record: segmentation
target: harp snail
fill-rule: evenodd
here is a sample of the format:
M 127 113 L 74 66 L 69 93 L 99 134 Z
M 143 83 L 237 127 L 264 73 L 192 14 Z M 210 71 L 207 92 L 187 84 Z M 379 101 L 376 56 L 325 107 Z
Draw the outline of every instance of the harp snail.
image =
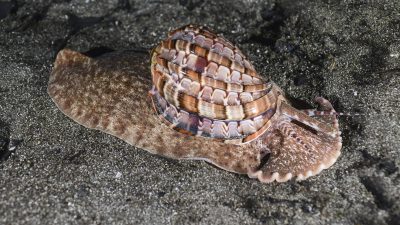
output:
M 340 155 L 341 140 L 336 113 L 329 101 L 321 97 L 315 98 L 321 109 L 299 110 L 292 106 L 279 87 L 270 80 L 258 74 L 244 54 L 232 43 L 204 27 L 189 25 L 170 32 L 169 36 L 155 47 L 151 54 L 151 78 L 147 74 L 147 66 L 142 65 L 145 55 L 128 51 L 111 52 L 95 58 L 67 49 L 61 50 L 58 54 L 49 80 L 48 91 L 51 98 L 62 112 L 78 123 L 89 128 L 97 129 L 120 138 L 130 144 L 156 154 L 176 159 L 202 159 L 228 171 L 244 174 L 264 182 L 285 182 L 292 178 L 301 180 L 317 174 L 332 165 Z M 150 88 L 151 102 L 146 96 Z

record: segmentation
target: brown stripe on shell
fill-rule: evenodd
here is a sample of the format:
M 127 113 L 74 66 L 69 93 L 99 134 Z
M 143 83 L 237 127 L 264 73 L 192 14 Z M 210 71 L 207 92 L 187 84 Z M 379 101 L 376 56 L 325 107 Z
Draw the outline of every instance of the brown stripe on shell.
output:
M 271 125 L 271 121 L 269 119 L 274 115 L 275 111 L 276 110 L 271 110 L 271 112 L 266 118 L 264 125 L 262 127 L 252 134 L 244 138 L 243 137 L 242 143 L 247 143 L 252 141 L 259 137 L 261 135 L 265 133 Z
M 271 89 L 257 92 L 232 92 L 220 89 L 216 89 L 210 86 L 201 86 L 201 84 L 195 81 L 191 81 L 190 79 L 184 78 L 180 80 L 177 79 L 177 76 L 173 76 L 164 69 L 157 66 L 156 67 L 157 74 L 153 77 L 153 81 L 156 85 L 157 89 L 162 88 L 159 83 L 160 75 L 165 76 L 165 82 L 170 80 L 175 83 L 176 90 L 211 103 L 215 103 L 221 105 L 239 105 L 249 103 L 266 95 Z M 164 91 L 162 91 L 163 96 Z M 173 92 L 169 94 L 174 94 Z
M 262 115 L 247 120 L 229 121 L 214 120 L 201 117 L 197 114 L 187 114 L 189 113 L 169 104 L 155 89 L 152 95 L 153 106 L 165 123 L 170 127 L 178 131 L 179 132 L 195 136 L 211 137 L 220 140 L 226 139 L 231 144 L 233 139 L 237 139 L 234 143 L 238 144 L 250 142 L 260 135 L 263 134 L 270 125 L 270 118 L 274 115 L 275 111 L 272 108 Z M 209 121 L 209 127 L 204 129 L 205 120 Z M 182 113 L 187 116 L 185 120 L 181 118 Z
M 220 54 L 220 52 L 214 51 L 206 46 L 200 46 L 195 43 L 190 42 L 185 40 L 173 39 L 169 39 L 162 41 L 161 45 L 163 49 L 167 49 L 171 50 L 174 49 L 177 51 L 183 51 L 186 55 L 193 54 L 199 57 L 206 59 L 210 62 L 210 61 L 226 67 L 232 70 L 238 71 L 238 72 L 247 74 L 253 77 L 261 78 L 256 72 L 253 67 L 248 61 L 241 63 L 237 61 L 233 58 L 228 57 Z
M 272 86 L 268 83 L 252 84 L 248 84 L 228 83 L 224 81 L 215 79 L 212 77 L 206 76 L 187 67 L 184 67 L 174 63 L 168 61 L 157 56 L 157 63 L 162 66 L 169 69 L 169 73 L 175 73 L 189 78 L 193 81 L 197 81 L 203 86 L 208 86 L 219 89 L 234 92 L 257 92 L 267 90 Z
M 275 93 L 270 92 L 255 100 L 244 104 L 236 105 L 225 105 L 213 103 L 206 101 L 202 98 L 198 99 L 183 92 L 181 88 L 165 73 L 157 80 L 157 90 L 161 90 L 160 87 L 164 91 L 160 92 L 161 96 L 165 98 L 169 103 L 177 107 L 181 107 L 187 111 L 197 113 L 201 116 L 213 118 L 221 120 L 239 120 L 251 118 L 259 115 L 271 108 L 275 107 L 276 98 L 275 97 Z
M 238 62 L 245 65 L 251 67 L 249 68 L 255 69 L 247 59 L 247 57 L 243 54 L 239 48 L 238 48 L 228 40 L 216 34 L 208 28 L 206 27 L 194 25 L 188 25 L 175 30 L 170 32 L 168 37 L 171 39 L 175 39 L 180 36 L 179 35 L 179 34 L 184 37 L 183 39 L 193 42 L 195 42 L 195 36 L 200 35 L 212 40 L 212 45 L 216 44 L 217 43 L 222 44 L 224 50 L 229 49 L 233 52 L 233 54 L 232 58 L 233 58 Z
M 217 88 L 224 89 L 231 89 L 235 91 L 240 91 L 242 90 L 250 92 L 260 91 L 270 87 L 270 83 L 263 83 L 262 79 L 245 74 L 241 74 L 237 71 L 233 71 L 226 67 L 219 65 L 214 62 L 207 62 L 205 59 L 192 54 L 186 55 L 182 55 L 183 51 L 177 51 L 174 49 L 169 49 L 161 48 L 159 55 L 156 51 L 153 56 L 154 60 L 152 60 L 153 64 L 156 63 L 180 75 L 189 75 L 193 80 L 201 81 L 202 79 L 210 85 Z M 211 82 L 210 80 L 215 80 L 215 82 Z M 215 83 L 215 86 L 211 85 Z M 222 76 L 224 77 L 217 77 Z M 208 77 L 210 78 L 203 78 Z

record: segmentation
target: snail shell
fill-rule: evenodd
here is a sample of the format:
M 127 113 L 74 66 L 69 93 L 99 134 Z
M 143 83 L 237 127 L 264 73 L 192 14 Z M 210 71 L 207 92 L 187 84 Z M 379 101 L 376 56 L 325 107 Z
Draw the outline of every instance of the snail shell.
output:
M 341 139 L 336 114 L 330 102 L 320 97 L 315 99 L 322 111 L 310 110 L 298 110 L 291 106 L 278 86 L 258 74 L 243 53 L 230 42 L 202 27 L 189 25 L 171 32 L 168 38 L 155 47 L 151 54 L 151 78 L 148 74 L 148 65 L 142 61 L 147 56 L 136 52 L 124 51 L 108 53 L 96 58 L 92 58 L 78 52 L 66 49 L 59 52 L 49 79 L 48 94 L 63 113 L 78 123 L 88 128 L 97 129 L 120 138 L 130 144 L 156 154 L 176 159 L 201 159 L 232 172 L 246 174 L 263 182 L 283 182 L 295 177 L 300 180 L 313 176 L 332 165 L 340 155 Z M 147 97 L 150 89 L 151 100 Z
M 209 137 L 226 141 L 230 143 L 244 143 L 252 141 L 264 133 L 270 125 L 268 122 L 275 113 L 277 100 L 281 92 L 272 82 L 268 82 L 256 72 L 253 66 L 238 48 L 224 38 L 215 34 L 205 27 L 190 25 L 170 32 L 169 37 L 153 49 L 151 59 L 151 70 L 154 87 L 151 92 L 155 109 L 173 128 L 181 132 L 197 136 Z

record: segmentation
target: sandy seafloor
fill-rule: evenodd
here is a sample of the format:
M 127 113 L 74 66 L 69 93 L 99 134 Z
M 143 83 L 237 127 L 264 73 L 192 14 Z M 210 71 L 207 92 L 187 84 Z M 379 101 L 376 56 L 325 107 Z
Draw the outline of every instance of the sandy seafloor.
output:
M 356 0 L 336 1 L 265 1 L 261 0 L 221 1 L 182 0 L 178 1 L 93 1 L 66 1 L 55 0 L 51 1 L 0 1 L 0 224 L 326 224 L 400 224 L 400 0 L 376 1 Z M 230 173 L 200 161 L 178 161 L 155 156 L 102 132 L 87 129 L 63 115 L 52 102 L 46 92 L 47 81 L 57 52 L 65 47 L 84 52 L 95 49 L 99 53 L 109 50 L 135 49 L 147 51 L 164 37 L 168 30 L 190 23 L 207 25 L 236 43 L 247 54 L 259 72 L 275 81 L 290 96 L 306 105 L 314 107 L 312 99 L 316 96 L 324 96 L 333 102 L 337 111 L 364 114 L 363 116 L 341 117 L 340 121 L 343 138 L 342 154 L 335 165 L 317 176 L 302 182 L 263 184 L 246 176 Z M 144 75 L 150 76 L 149 71 L 143 71 Z

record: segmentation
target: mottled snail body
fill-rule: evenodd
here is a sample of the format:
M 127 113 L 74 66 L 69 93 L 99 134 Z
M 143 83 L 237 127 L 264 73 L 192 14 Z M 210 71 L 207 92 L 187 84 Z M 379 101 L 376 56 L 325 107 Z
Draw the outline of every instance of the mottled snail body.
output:
M 155 47 L 151 54 L 151 78 L 130 67 L 138 68 L 142 65 L 137 57 L 127 52 L 114 53 L 94 59 L 66 49 L 59 53 L 49 82 L 49 93 L 53 100 L 64 113 L 82 125 L 104 131 L 120 138 L 131 144 L 154 153 L 174 158 L 197 159 L 205 160 L 232 172 L 245 173 L 264 182 L 278 181 L 282 182 L 294 177 L 303 179 L 316 174 L 332 165 L 340 154 L 341 142 L 337 119 L 332 105 L 322 97 L 316 99 L 325 114 L 317 118 L 312 116 L 322 114 L 312 110 L 302 111 L 294 108 L 289 104 L 282 91 L 277 85 L 258 74 L 243 53 L 229 41 L 201 26 L 189 25 L 171 32 L 168 38 Z M 146 95 L 150 88 L 151 103 Z

